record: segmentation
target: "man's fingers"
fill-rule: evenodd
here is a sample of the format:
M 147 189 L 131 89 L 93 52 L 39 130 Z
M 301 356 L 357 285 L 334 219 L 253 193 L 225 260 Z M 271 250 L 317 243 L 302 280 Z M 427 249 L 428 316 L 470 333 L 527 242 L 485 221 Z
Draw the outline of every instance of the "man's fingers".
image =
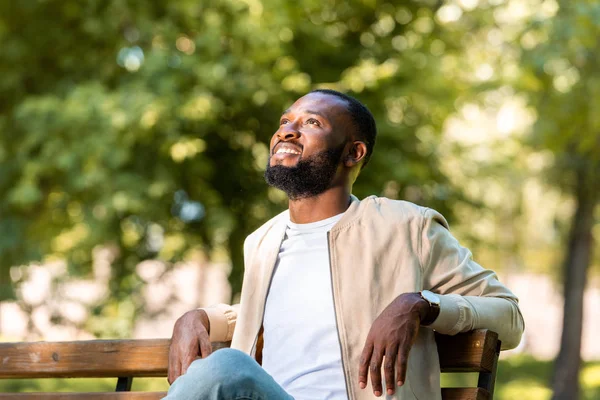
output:
M 181 375 L 187 374 L 186 373 L 187 371 L 192 362 L 196 360 L 198 358 L 194 355 L 190 354 L 189 355 L 185 357 L 182 361 L 181 370 Z
M 397 382 L 398 386 L 402 386 L 404 384 L 406 377 L 407 366 L 409 354 L 411 347 L 410 343 L 404 342 L 400 347 L 397 355 L 396 366 L 397 378 Z
M 168 381 L 169 385 L 173 384 L 173 383 L 180 375 L 180 369 L 177 367 L 173 367 L 169 366 L 168 375 Z
M 181 375 L 184 375 L 192 362 L 195 361 L 200 354 L 200 349 L 198 346 L 198 342 L 191 342 L 190 346 L 185 352 L 181 358 Z
M 169 385 L 170 384 L 172 384 L 180 375 L 180 364 L 179 359 L 175 356 L 174 352 L 170 351 L 169 356 L 168 378 Z
M 409 326 L 407 330 L 407 334 L 404 339 L 400 344 L 398 355 L 397 366 L 397 374 L 398 386 L 402 386 L 405 383 L 408 366 L 409 353 L 411 349 L 417 338 L 419 327 L 417 320 L 414 320 L 415 324 Z
M 209 356 L 212 352 L 212 347 L 208 333 L 205 331 L 203 331 L 199 333 L 199 346 L 200 352 L 199 357 L 200 355 L 203 359 Z
M 381 376 L 381 369 L 382 361 L 384 353 L 383 349 L 375 348 L 369 364 L 369 370 L 371 377 L 371 381 L 374 394 L 378 397 L 383 393 L 382 387 Z
M 396 344 L 389 347 L 385 349 L 385 357 L 383 365 L 384 375 L 387 393 L 389 395 L 393 395 L 395 391 L 396 381 L 394 380 L 395 374 L 395 362 L 397 357 L 398 349 L 398 345 Z
M 368 371 L 369 365 L 371 358 L 373 350 L 373 346 L 371 341 L 368 338 L 365 346 L 361 355 L 359 369 L 359 385 L 361 389 L 365 388 L 367 383 Z

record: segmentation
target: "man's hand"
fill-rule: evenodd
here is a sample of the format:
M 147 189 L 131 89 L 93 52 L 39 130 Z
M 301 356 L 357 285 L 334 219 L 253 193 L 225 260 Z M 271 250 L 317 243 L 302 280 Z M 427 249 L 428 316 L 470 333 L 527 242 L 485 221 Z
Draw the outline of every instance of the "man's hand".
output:
M 168 382 L 171 384 L 181 375 L 185 374 L 190 364 L 199 357 L 204 358 L 211 354 L 212 350 L 211 343 L 209 337 L 209 323 L 208 316 L 205 311 L 200 309 L 187 312 L 176 321 L 174 328 L 170 346 L 169 355 Z
M 369 333 L 360 359 L 359 378 L 359 384 L 362 390 L 366 387 L 369 371 L 374 394 L 378 397 L 382 395 L 381 367 L 383 362 L 386 387 L 388 395 L 393 395 L 395 390 L 394 379 L 395 374 L 398 386 L 402 386 L 405 381 L 409 352 L 417 337 L 421 321 L 425 319 L 429 310 L 429 304 L 417 293 L 406 293 L 399 296 L 389 305 L 383 311 L 374 322 Z

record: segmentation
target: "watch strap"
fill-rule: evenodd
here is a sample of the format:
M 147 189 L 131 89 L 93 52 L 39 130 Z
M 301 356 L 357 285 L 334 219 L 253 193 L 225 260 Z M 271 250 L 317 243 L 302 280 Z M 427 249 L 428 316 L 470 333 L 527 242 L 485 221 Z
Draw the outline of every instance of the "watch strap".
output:
M 440 311 L 440 306 L 438 303 L 434 303 L 430 301 L 419 292 L 421 298 L 425 300 L 429 305 L 429 309 L 427 314 L 425 318 L 421 321 L 421 326 L 426 326 L 430 325 L 436 320 L 439 315 Z

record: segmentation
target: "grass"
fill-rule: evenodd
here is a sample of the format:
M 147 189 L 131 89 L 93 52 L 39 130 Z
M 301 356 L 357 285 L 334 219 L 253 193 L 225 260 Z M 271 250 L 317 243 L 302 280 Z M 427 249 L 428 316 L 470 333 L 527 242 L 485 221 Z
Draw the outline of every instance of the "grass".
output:
M 545 400 L 550 399 L 552 393 L 549 385 L 552 373 L 553 361 L 541 361 L 528 356 L 515 356 L 500 361 L 497 376 L 494 398 L 500 400 L 518 399 L 539 400 Z M 581 387 L 581 400 L 587 400 L 600 399 L 600 361 L 583 364 L 580 377 Z M 476 385 L 477 379 L 477 374 L 443 374 L 442 379 L 442 386 L 455 387 Z
M 530 400 L 543 400 L 550 399 L 551 395 L 549 384 L 552 371 L 552 361 L 540 361 L 527 356 L 517 356 L 500 361 L 496 384 L 495 400 L 504 400 L 524 398 Z M 116 384 L 116 379 L 87 379 L 43 379 L 21 380 L 0 380 L 0 392 L 14 392 L 61 391 L 65 392 L 84 391 L 90 392 L 99 391 L 113 391 Z M 600 399 L 600 361 L 584 364 L 580 376 L 582 388 L 582 400 Z M 135 378 L 132 390 L 161 391 L 168 391 L 168 384 L 165 378 Z M 442 381 L 443 386 L 474 386 L 477 380 L 476 374 L 443 374 Z
M 0 393 L 5 392 L 99 392 L 114 391 L 116 386 L 117 378 L 80 378 L 76 379 L 62 378 L 60 379 L 28 379 L 30 380 L 16 379 L 0 380 Z M 132 388 L 133 391 L 167 391 L 169 387 L 166 378 L 134 378 Z

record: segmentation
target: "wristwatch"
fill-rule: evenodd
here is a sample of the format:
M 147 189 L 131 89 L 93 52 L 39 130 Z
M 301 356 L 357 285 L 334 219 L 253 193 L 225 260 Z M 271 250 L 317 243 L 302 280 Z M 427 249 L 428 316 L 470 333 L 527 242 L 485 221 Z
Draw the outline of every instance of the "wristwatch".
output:
M 426 326 L 432 324 L 437 318 L 440 312 L 440 300 L 439 296 L 432 292 L 428 290 L 424 290 L 419 293 L 421 298 L 428 302 L 429 306 L 430 306 L 429 311 L 427 315 L 423 321 L 421 321 L 421 325 Z

